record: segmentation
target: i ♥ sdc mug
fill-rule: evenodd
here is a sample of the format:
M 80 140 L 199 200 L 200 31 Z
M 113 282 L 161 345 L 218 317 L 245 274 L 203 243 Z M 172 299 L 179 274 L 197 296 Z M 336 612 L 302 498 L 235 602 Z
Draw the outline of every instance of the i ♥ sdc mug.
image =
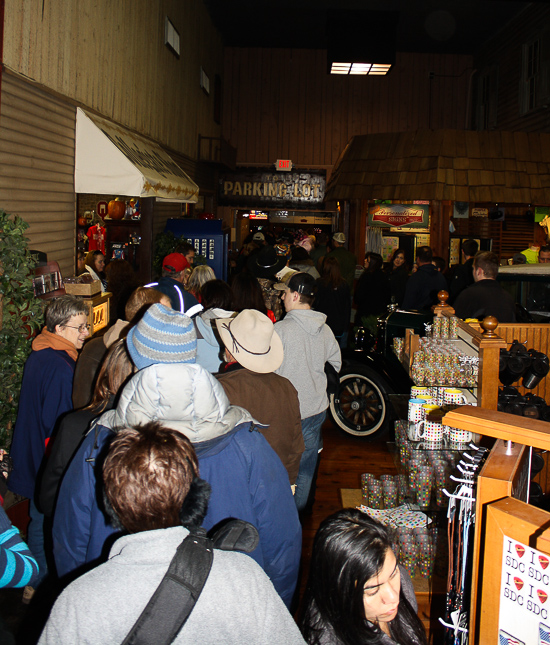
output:
M 443 401 L 445 405 L 467 405 L 467 398 L 460 389 L 456 388 L 448 388 L 443 390 Z

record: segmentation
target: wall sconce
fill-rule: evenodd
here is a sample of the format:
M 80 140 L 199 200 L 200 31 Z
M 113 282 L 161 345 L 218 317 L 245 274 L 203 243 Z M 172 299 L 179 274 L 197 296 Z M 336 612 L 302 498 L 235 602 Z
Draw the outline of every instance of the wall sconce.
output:
M 387 74 L 395 62 L 396 38 L 396 30 L 398 18 L 398 12 L 392 11 L 346 11 L 330 10 L 327 14 L 327 41 L 328 73 L 342 75 L 358 75 L 383 76 Z

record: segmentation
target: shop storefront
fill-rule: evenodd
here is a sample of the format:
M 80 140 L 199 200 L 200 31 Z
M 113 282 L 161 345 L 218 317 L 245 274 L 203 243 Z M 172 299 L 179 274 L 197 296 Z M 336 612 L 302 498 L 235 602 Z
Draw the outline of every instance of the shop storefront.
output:
M 227 206 L 232 209 L 236 231 L 236 243 L 239 247 L 249 234 L 257 230 L 271 232 L 276 235 L 285 231 L 293 233 L 300 229 L 318 233 L 323 232 L 330 234 L 336 223 L 336 209 L 331 209 L 325 200 L 326 182 L 326 173 L 322 171 L 313 171 L 294 169 L 278 172 L 271 168 L 240 168 L 235 172 L 221 174 L 219 180 L 218 202 L 220 206 Z

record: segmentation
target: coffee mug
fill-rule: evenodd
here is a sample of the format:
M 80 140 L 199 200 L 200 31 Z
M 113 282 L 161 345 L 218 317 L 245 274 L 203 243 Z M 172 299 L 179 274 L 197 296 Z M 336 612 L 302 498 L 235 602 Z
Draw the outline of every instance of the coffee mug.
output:
M 473 437 L 473 432 L 463 430 L 456 428 L 449 427 L 449 437 L 450 441 L 454 444 L 461 444 L 466 443 L 472 441 Z
M 411 398 L 430 398 L 430 392 L 428 387 L 420 386 L 412 386 L 411 389 Z
M 408 409 L 408 420 L 411 422 L 416 423 L 423 419 L 425 415 L 425 410 L 424 412 L 423 407 L 426 403 L 424 399 L 410 399 Z
M 419 439 L 423 439 L 429 442 L 440 442 L 443 438 L 444 432 L 442 423 L 439 421 L 423 420 L 416 424 L 415 431 L 416 437 Z
M 443 390 L 443 400 L 445 405 L 466 405 L 468 402 L 466 397 L 460 389 L 454 388 L 449 388 Z

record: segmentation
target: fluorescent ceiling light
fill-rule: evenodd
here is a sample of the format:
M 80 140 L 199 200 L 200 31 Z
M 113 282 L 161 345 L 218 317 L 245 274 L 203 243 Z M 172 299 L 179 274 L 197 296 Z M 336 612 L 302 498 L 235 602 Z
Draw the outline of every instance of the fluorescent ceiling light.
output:
M 360 63 L 356 62 L 352 63 L 332 62 L 330 72 L 331 74 L 350 75 L 377 75 L 379 76 L 386 75 L 389 71 L 392 65 L 390 64 L 382 64 Z

